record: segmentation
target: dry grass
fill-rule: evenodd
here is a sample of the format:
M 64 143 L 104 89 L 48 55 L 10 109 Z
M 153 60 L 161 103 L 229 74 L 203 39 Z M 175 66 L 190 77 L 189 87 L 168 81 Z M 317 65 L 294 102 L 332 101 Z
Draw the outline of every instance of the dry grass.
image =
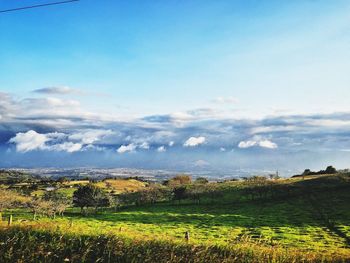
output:
M 143 182 L 137 180 L 131 179 L 109 179 L 107 180 L 101 181 L 96 183 L 97 186 L 110 191 L 114 190 L 117 193 L 128 192 L 132 192 L 140 190 L 146 186 L 147 184 Z M 77 180 L 79 181 L 75 181 L 65 182 L 64 185 L 67 186 L 71 186 L 75 187 L 79 185 L 85 185 L 89 183 L 89 181 L 87 180 Z
M 70 181 L 62 183 L 65 185 L 72 186 L 81 185 L 85 185 L 89 183 L 89 180 L 77 180 L 73 181 Z
M 142 189 L 146 186 L 146 183 L 137 180 L 131 179 L 126 180 L 120 179 L 111 179 L 100 182 L 99 181 L 96 185 L 102 188 L 108 189 L 109 191 L 113 190 L 117 193 L 129 192 L 133 192 L 138 191 Z

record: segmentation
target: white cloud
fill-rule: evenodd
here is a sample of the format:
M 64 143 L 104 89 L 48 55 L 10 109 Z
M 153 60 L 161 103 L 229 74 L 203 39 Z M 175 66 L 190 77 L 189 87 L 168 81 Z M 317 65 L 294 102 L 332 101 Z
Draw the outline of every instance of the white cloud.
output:
M 187 139 L 183 145 L 185 147 L 194 147 L 204 143 L 206 140 L 206 138 L 201 136 L 202 137 L 191 137 L 188 139 Z
M 47 98 L 47 101 L 50 106 L 63 107 L 78 107 L 80 106 L 80 102 L 76 100 L 64 100 L 56 98 L 54 98 L 50 97 L 52 98 Z
M 134 150 L 138 147 L 135 144 L 131 143 L 132 144 L 124 145 L 120 146 L 117 150 L 118 153 L 122 154 L 127 152 L 131 152 L 136 151 Z
M 249 148 L 254 146 L 258 143 L 255 141 L 247 140 L 249 141 L 243 141 L 239 142 L 238 147 L 241 148 Z
M 37 104 L 33 110 L 35 110 L 35 108 L 42 109 L 44 108 L 48 110 L 52 110 L 52 107 L 62 108 L 63 107 L 71 110 L 73 109 L 68 107 L 75 107 L 75 108 L 80 106 L 80 102 L 76 100 L 63 99 L 52 97 L 48 97 L 46 98 L 29 98 L 22 100 L 22 104 L 25 108 L 29 108 L 34 105 L 32 104 Z
M 259 136 L 256 136 L 252 138 L 252 139 L 244 141 L 239 142 L 238 147 L 241 148 L 250 148 L 256 146 L 262 147 L 263 148 L 274 149 L 278 148 L 278 145 L 275 143 L 269 140 L 265 139 L 263 139 Z
M 16 144 L 16 150 L 19 152 L 26 152 L 35 150 L 40 149 L 44 149 L 45 147 L 45 143 L 50 140 L 49 139 L 46 135 L 37 133 L 33 130 L 31 130 L 25 133 L 17 133 L 15 137 L 11 138 L 9 142 L 12 143 Z
M 312 126 L 321 127 L 331 127 L 335 128 L 340 127 L 350 127 L 350 120 L 341 120 L 323 119 L 317 119 L 315 120 L 310 120 L 307 122 L 306 123 Z
M 276 125 L 274 126 L 262 126 L 254 127 L 252 128 L 250 133 L 253 134 L 265 133 L 280 132 L 284 132 L 293 131 L 297 129 L 297 127 L 296 126 L 288 125 L 282 126 Z M 302 128 L 304 127 L 300 127 L 300 129 Z
M 44 98 L 25 98 L 23 99 L 15 97 L 9 94 L 0 92 L 0 114 L 2 117 L 2 122 L 7 121 L 12 123 L 12 125 L 33 124 L 40 127 L 41 125 L 57 129 L 74 129 L 74 127 L 81 128 L 82 126 L 91 127 L 95 126 L 102 127 L 108 122 L 113 121 L 124 121 L 125 123 L 130 122 L 132 118 L 125 117 L 125 115 L 121 116 L 114 112 L 107 113 L 95 112 L 97 113 L 90 112 L 80 106 L 80 102 L 76 100 L 65 99 L 52 97 Z
M 58 144 L 48 147 L 49 150 L 61 151 L 65 151 L 69 153 L 76 152 L 81 150 L 83 145 L 79 143 L 67 142 L 65 142 L 61 144 Z
M 223 152 L 227 151 L 226 150 L 226 148 L 222 147 L 220 147 L 220 151 Z
M 166 150 L 165 146 L 161 146 L 157 148 L 157 151 L 160 152 L 165 152 Z
M 91 144 L 102 139 L 103 137 L 114 134 L 114 132 L 110 130 L 87 130 L 89 131 L 85 131 L 73 134 L 68 137 L 71 140 L 80 142 L 83 144 Z
M 259 142 L 259 146 L 265 148 L 274 149 L 278 148 L 277 144 L 271 141 L 267 140 L 263 140 Z
M 19 152 L 27 152 L 35 150 L 59 151 L 65 151 L 70 153 L 78 151 L 82 149 L 82 144 L 78 143 L 68 142 L 61 142 L 67 137 L 65 134 L 56 132 L 54 133 L 40 134 L 33 130 L 31 130 L 24 133 L 17 133 L 16 136 L 10 139 L 9 142 L 16 144 L 16 150 Z
M 175 142 L 174 141 L 170 141 L 168 144 L 169 148 L 170 147 L 174 146 Z
M 189 121 L 189 120 L 193 119 L 193 116 L 190 114 L 186 112 L 175 112 L 171 114 L 170 115 L 170 116 L 172 120 L 172 121 L 177 122 Z
M 140 144 L 139 147 L 139 148 L 143 149 L 148 150 L 150 147 L 148 142 L 144 142 Z

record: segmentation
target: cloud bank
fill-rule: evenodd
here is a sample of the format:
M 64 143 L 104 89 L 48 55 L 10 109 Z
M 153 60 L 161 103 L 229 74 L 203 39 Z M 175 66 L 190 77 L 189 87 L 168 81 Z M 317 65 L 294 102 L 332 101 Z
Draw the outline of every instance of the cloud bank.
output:
M 17 151 L 23 153 L 31 151 L 39 150 L 54 151 L 64 151 L 70 153 L 87 149 L 92 147 L 94 142 L 98 141 L 105 136 L 113 134 L 113 132 L 109 130 L 98 130 L 88 131 L 70 134 L 58 133 L 59 132 L 52 133 L 40 134 L 33 130 L 28 131 L 23 133 L 21 132 L 17 133 L 14 137 L 9 140 L 9 143 L 15 144 Z
M 93 155 L 93 162 L 100 163 L 104 161 L 110 165 L 138 165 L 147 163 L 161 166 L 192 167 L 196 160 L 205 160 L 214 166 L 220 167 L 229 163 L 236 166 L 252 165 L 251 158 L 258 155 L 260 162 L 268 165 L 276 165 L 277 159 L 280 164 L 297 156 L 307 156 L 304 160 L 315 161 L 320 159 L 319 154 L 333 160 L 338 152 L 343 160 L 350 149 L 350 112 L 337 112 L 325 114 L 285 115 L 273 115 L 258 119 L 233 117 L 214 109 L 194 109 L 183 112 L 128 118 L 121 118 L 115 114 L 92 113 L 84 109 L 78 101 L 51 97 L 18 99 L 6 93 L 0 93 L 0 151 L 11 151 L 12 161 L 2 160 L 15 166 L 18 161 L 26 156 L 42 155 L 49 159 L 57 153 L 69 155 L 73 153 L 78 156 Z M 87 158 L 75 159 L 78 164 Z M 302 162 L 298 160 L 295 165 Z

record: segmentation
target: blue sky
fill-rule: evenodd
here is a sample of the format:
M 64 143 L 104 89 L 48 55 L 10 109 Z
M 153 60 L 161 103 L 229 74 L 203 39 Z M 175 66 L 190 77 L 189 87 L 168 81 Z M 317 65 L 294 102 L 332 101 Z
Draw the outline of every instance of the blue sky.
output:
M 299 169 L 304 165 L 317 168 L 332 163 L 345 168 L 349 159 L 350 106 L 348 102 L 350 77 L 348 71 L 350 64 L 350 1 L 142 1 L 82 0 L 71 4 L 0 14 L 0 137 L 1 148 L 7 155 L 1 166 L 29 165 L 45 155 L 45 165 L 57 165 L 58 154 L 61 161 L 60 166 L 72 166 L 69 161 L 73 155 L 77 161 L 73 165 L 114 166 L 150 166 L 154 168 L 178 167 L 182 169 L 197 167 L 257 167 L 263 169 L 280 169 L 284 167 Z M 1 0 L 0 10 L 23 5 L 23 1 L 11 1 Z M 29 0 L 25 4 L 38 4 L 48 2 Z

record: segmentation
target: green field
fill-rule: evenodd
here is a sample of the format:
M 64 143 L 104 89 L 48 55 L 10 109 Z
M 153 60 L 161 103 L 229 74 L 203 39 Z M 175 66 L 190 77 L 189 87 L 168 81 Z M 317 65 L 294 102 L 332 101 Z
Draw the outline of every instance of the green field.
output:
M 199 205 L 191 200 L 183 200 L 179 202 L 166 201 L 152 204 L 125 206 L 116 211 L 111 208 L 106 208 L 96 214 L 92 213 L 82 216 L 78 208 L 71 208 L 66 211 L 65 216 L 54 219 L 43 217 L 33 221 L 31 212 L 24 209 L 8 210 L 3 214 L 5 218 L 12 213 L 14 220 L 12 227 L 27 228 L 66 235 L 98 237 L 103 236 L 113 236 L 141 242 L 147 242 L 158 241 L 176 245 L 214 247 L 234 250 L 234 246 L 260 247 L 266 249 L 274 249 L 288 252 L 277 252 L 293 255 L 293 253 L 317 255 L 315 260 L 311 255 L 308 261 L 335 261 L 338 256 L 340 261 L 350 261 L 350 177 L 346 175 L 332 175 L 328 176 L 312 177 L 304 180 L 298 179 L 280 180 L 275 185 L 285 191 L 283 187 L 288 186 L 289 195 L 280 194 L 274 197 L 258 198 L 252 199 L 243 191 L 241 182 L 229 182 L 220 184 L 219 188 L 222 194 L 219 198 L 204 198 Z M 184 238 L 186 231 L 190 233 L 190 238 L 188 242 Z M 7 230 L 6 222 L 2 224 L 3 231 Z M 280 258 L 277 262 L 282 261 L 287 262 L 291 258 L 284 260 Z M 256 262 L 253 257 L 247 262 Z M 262 261 L 271 261 L 261 257 Z

